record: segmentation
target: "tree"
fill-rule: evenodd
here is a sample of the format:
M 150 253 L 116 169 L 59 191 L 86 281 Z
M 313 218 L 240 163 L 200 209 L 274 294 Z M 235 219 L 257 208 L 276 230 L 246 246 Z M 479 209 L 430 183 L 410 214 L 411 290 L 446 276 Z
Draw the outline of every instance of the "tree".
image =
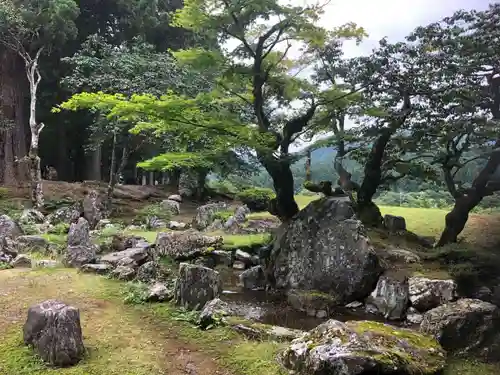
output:
M 498 19 L 500 15 L 500 4 L 492 4 L 487 11 L 460 11 L 449 17 L 428 26 L 419 28 L 411 35 L 410 40 L 421 45 L 421 51 L 427 62 L 434 84 L 435 94 L 432 101 L 428 103 L 428 111 L 421 121 L 419 132 L 416 137 L 423 144 L 436 151 L 435 164 L 440 166 L 445 184 L 455 201 L 453 209 L 447 214 L 445 228 L 437 244 L 439 247 L 448 243 L 456 242 L 468 219 L 469 212 L 486 197 L 499 190 L 500 142 L 500 67 L 498 57 L 500 34 Z M 464 167 L 478 160 L 483 160 L 482 168 L 470 184 L 458 180 L 461 171 Z
M 38 154 L 40 132 L 44 129 L 44 124 L 37 121 L 36 113 L 38 88 L 42 78 L 40 74 L 39 61 L 43 53 L 48 53 L 60 43 L 76 35 L 76 29 L 74 21 L 78 15 L 78 8 L 74 0 L 66 0 L 48 1 L 50 0 L 19 2 L 21 1 L 1 0 L 0 5 L 0 43 L 21 57 L 25 65 L 25 71 L 29 86 L 30 93 L 29 122 L 31 137 L 29 152 L 27 157 L 30 171 L 31 191 L 31 199 L 33 206 L 39 208 L 43 206 L 43 194 L 40 161 Z

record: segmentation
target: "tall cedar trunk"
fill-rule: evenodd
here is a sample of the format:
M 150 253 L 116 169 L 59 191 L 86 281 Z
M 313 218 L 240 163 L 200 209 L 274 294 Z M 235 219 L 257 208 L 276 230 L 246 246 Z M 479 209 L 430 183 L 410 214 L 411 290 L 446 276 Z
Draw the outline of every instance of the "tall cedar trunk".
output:
M 357 194 L 357 209 L 361 219 L 366 225 L 377 226 L 381 224 L 383 219 L 380 211 L 373 201 L 373 198 L 382 181 L 382 163 L 386 147 L 390 139 L 393 132 L 388 128 L 384 128 L 375 142 L 367 159 L 364 169 L 364 178 Z
M 41 78 L 38 68 L 38 62 L 42 49 L 39 49 L 33 59 L 27 54 L 24 56 L 26 65 L 26 71 L 30 89 L 30 110 L 29 123 L 31 134 L 31 139 L 29 153 L 28 155 L 30 171 L 31 191 L 31 200 L 34 207 L 40 209 L 43 207 L 43 195 L 40 159 L 38 154 L 40 134 L 44 127 L 43 123 L 37 123 L 36 118 L 37 91 Z
M 305 180 L 306 182 L 310 182 L 312 178 L 311 175 L 311 151 L 312 150 L 308 149 L 306 154 L 305 171 Z
M 274 215 L 278 216 L 282 221 L 287 221 L 294 217 L 299 211 L 299 209 L 294 197 L 294 183 L 293 174 L 290 167 L 290 162 L 287 160 L 278 160 L 271 156 L 267 155 L 259 155 L 259 158 L 262 164 L 270 175 L 273 181 L 273 186 L 276 193 L 275 206 L 270 208 L 270 212 Z
M 88 152 L 87 159 L 87 179 L 97 181 L 101 181 L 102 178 L 101 173 L 101 167 L 102 149 L 100 145 L 95 145 L 93 149 Z
M 197 172 L 197 180 L 195 197 L 198 201 L 202 201 L 205 199 L 206 195 L 206 178 L 208 174 L 208 170 L 203 169 L 198 171 Z
M 470 211 L 478 205 L 485 196 L 490 195 L 499 188 L 492 189 L 487 185 L 491 181 L 491 177 L 497 173 L 498 168 L 500 168 L 500 149 L 491 154 L 485 166 L 481 171 L 473 182 L 471 188 L 465 193 L 456 196 L 453 209 L 446 215 L 445 222 L 445 227 L 436 246 L 443 246 L 447 244 L 457 242 L 458 237 L 466 225 Z M 500 141 L 497 141 L 496 147 L 500 147 Z
M 0 158 L 0 182 L 7 185 L 16 185 L 18 181 L 23 180 L 25 181 L 28 175 L 25 163 L 16 163 L 16 160 L 23 158 L 26 154 L 26 136 L 24 110 L 24 92 L 25 72 L 20 58 L 13 52 L 6 49 L 0 48 Z
M 117 139 L 116 128 L 113 132 L 113 136 L 111 152 L 111 160 L 109 172 L 109 179 L 107 191 L 107 206 L 109 210 L 110 206 L 110 205 L 115 184 L 116 184 L 116 145 Z
M 175 169 L 172 171 L 168 172 L 168 187 L 172 189 L 174 190 L 172 191 L 178 192 L 179 190 L 179 183 L 181 174 L 181 170 L 179 169 Z

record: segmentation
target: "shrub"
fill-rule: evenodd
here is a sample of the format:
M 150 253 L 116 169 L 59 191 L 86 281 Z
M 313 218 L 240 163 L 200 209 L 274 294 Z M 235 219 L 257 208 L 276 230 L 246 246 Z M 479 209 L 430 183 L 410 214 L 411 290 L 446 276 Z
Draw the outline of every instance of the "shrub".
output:
M 59 235 L 68 234 L 70 226 L 69 224 L 65 223 L 59 223 L 54 226 L 49 228 L 48 233 L 50 234 L 54 234 Z
M 224 222 L 228 220 L 230 217 L 234 215 L 234 212 L 230 211 L 220 211 L 215 213 L 214 213 L 213 217 L 214 219 L 218 219 Z
M 237 198 L 247 205 L 251 212 L 258 212 L 267 211 L 269 204 L 269 202 L 276 197 L 275 193 L 272 189 L 264 188 L 250 188 L 244 190 L 237 194 Z
M 124 303 L 129 304 L 142 304 L 146 302 L 148 295 L 148 286 L 146 283 L 138 282 L 127 282 L 124 294 Z
M 4 270 L 12 268 L 12 267 L 9 263 L 1 262 L 0 260 L 0 270 Z
M 149 229 L 153 228 L 158 220 L 162 221 L 166 221 L 170 220 L 171 216 L 171 212 L 165 209 L 158 204 L 153 204 L 144 207 L 136 212 L 136 217 L 134 221 L 135 224 L 144 224 L 148 230 Z

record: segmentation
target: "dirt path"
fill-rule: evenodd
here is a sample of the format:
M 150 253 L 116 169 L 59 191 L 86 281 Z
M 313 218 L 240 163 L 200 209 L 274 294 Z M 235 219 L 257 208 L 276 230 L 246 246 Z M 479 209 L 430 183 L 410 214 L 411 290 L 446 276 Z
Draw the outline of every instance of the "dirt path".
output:
M 0 272 L 0 352 L 0 375 L 56 374 L 91 375 L 103 374 L 114 375 L 167 375 L 231 375 L 225 370 L 221 369 L 210 355 L 203 353 L 198 346 L 176 339 L 175 333 L 156 323 L 151 316 L 133 307 L 124 305 L 118 295 L 117 284 L 96 276 L 78 274 L 70 270 L 48 271 L 44 272 L 36 271 L 5 270 Z M 48 370 L 34 360 L 32 354 L 22 344 L 22 326 L 29 306 L 50 298 L 59 299 L 80 309 L 85 343 L 89 351 L 88 357 L 79 365 L 71 369 Z

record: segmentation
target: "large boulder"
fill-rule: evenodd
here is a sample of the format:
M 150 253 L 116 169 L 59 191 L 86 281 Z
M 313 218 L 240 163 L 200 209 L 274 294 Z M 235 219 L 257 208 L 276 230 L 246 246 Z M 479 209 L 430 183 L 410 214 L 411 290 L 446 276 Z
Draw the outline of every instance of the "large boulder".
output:
M 84 218 L 88 221 L 91 229 L 95 228 L 100 220 L 104 218 L 105 214 L 103 204 L 98 192 L 95 190 L 91 190 L 85 197 L 82 202 Z
M 11 264 L 13 268 L 32 268 L 32 262 L 31 258 L 27 255 L 23 254 L 20 254 L 16 256 L 16 257 L 12 262 Z
M 90 225 L 88 221 L 84 218 L 80 217 L 76 223 L 72 223 L 70 227 L 67 239 L 68 246 L 87 246 L 91 245 L 90 234 Z
M 26 252 L 38 252 L 44 254 L 48 254 L 49 252 L 50 244 L 44 237 L 36 235 L 24 235 L 16 238 L 17 245 L 19 250 Z
M 169 215 L 179 215 L 180 213 L 180 203 L 176 201 L 168 199 L 162 201 L 161 204 L 162 209 L 163 209 L 171 214 Z
M 406 230 L 406 223 L 404 217 L 386 214 L 384 217 L 384 224 L 388 231 L 394 233 L 401 232 Z
M 455 355 L 471 355 L 485 360 L 494 361 L 500 361 L 500 309 L 496 306 L 490 303 L 475 299 L 461 299 L 455 302 L 445 304 L 428 311 L 424 315 L 420 327 L 420 331 L 425 333 L 434 335 L 445 350 Z
M 86 264 L 95 263 L 96 259 L 96 253 L 97 247 L 92 245 L 76 245 L 74 246 L 67 246 L 66 252 L 63 263 L 67 266 L 77 268 L 79 268 Z
M 222 201 L 217 203 L 212 203 L 201 206 L 197 208 L 195 216 L 192 223 L 192 227 L 198 230 L 204 230 L 211 225 L 215 218 L 215 214 L 221 211 L 225 211 L 228 209 L 228 205 Z
M 407 277 L 402 277 L 400 278 L 388 276 L 381 276 L 378 281 L 376 288 L 367 299 L 366 304 L 367 311 L 383 315 L 385 319 L 392 320 L 404 320 L 409 306 L 409 285 Z
M 457 296 L 457 284 L 452 280 L 429 279 L 424 277 L 411 277 L 409 280 L 409 289 L 411 305 L 419 311 L 424 312 L 454 300 Z
M 276 289 L 316 290 L 328 294 L 339 304 L 344 305 L 352 301 L 364 299 L 372 292 L 383 269 L 375 252 L 366 236 L 361 222 L 355 218 L 352 205 L 347 201 L 334 198 L 323 198 L 310 204 L 298 214 L 294 220 L 282 226 L 275 240 L 266 269 L 269 280 L 274 282 Z
M 367 321 L 349 321 L 344 323 L 334 320 L 329 320 L 298 338 L 292 341 L 291 345 L 278 356 L 280 363 L 289 370 L 302 375 L 362 375 L 366 374 L 389 375 L 440 375 L 445 366 L 445 353 L 434 338 L 406 329 L 399 329 L 385 324 Z
M 190 309 L 202 309 L 208 301 L 218 297 L 222 291 L 222 283 L 221 278 L 218 272 L 206 267 L 185 263 L 181 263 L 179 267 L 179 276 L 175 284 L 174 297 L 176 303 Z
M 204 249 L 211 248 L 210 250 L 213 250 L 221 245 L 223 241 L 222 236 L 208 236 L 193 230 L 181 231 L 177 231 L 158 233 L 155 243 L 155 247 L 153 253 L 156 257 L 167 256 L 175 260 L 184 260 L 198 252 L 203 253 Z
M 79 310 L 76 308 L 55 300 L 48 300 L 37 305 L 30 307 L 28 311 L 28 317 L 23 329 L 24 340 L 25 344 L 33 347 L 35 351 L 43 361 L 53 366 L 68 366 L 77 364 L 83 358 L 85 351 L 81 327 Z
M 60 223 L 64 223 L 69 224 L 77 220 L 81 215 L 83 211 L 82 204 L 79 202 L 69 206 L 60 208 L 56 210 L 45 218 L 46 222 L 53 225 L 56 225 Z
M 19 236 L 23 234 L 23 230 L 22 229 L 17 222 L 7 215 L 3 214 L 5 215 L 0 215 L 0 238 L 3 237 L 7 237 L 14 238 Z

